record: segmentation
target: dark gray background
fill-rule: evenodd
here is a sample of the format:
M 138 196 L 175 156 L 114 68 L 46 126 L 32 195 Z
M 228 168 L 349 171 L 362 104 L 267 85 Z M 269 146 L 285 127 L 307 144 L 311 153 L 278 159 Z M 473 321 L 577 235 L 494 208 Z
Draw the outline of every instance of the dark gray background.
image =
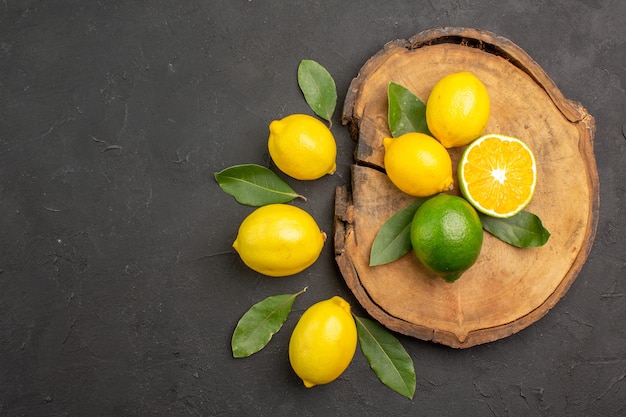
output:
M 259 0 L 161 1 L 1 1 L 0 11 L 0 416 L 379 416 L 402 415 L 447 416 L 625 416 L 626 394 L 625 172 L 625 38 L 626 3 L 621 0 L 499 1 L 263 1 Z M 588 260 L 567 295 L 540 321 L 508 339 L 462 351 L 398 335 L 416 365 L 417 391 L 411 401 L 382 386 L 359 350 L 346 373 L 330 385 L 305 389 L 290 368 L 287 357 L 288 338 L 301 312 L 314 302 L 341 294 L 363 315 L 337 270 L 330 240 L 316 265 L 295 277 L 277 279 L 263 277 L 246 268 L 230 247 L 242 219 L 251 211 L 220 191 L 212 173 L 234 164 L 255 163 L 270 166 L 266 145 L 269 121 L 296 112 L 310 113 L 296 82 L 299 60 L 312 58 L 326 67 L 335 79 L 340 96 L 333 127 L 339 150 L 337 174 L 312 182 L 287 181 L 309 200 L 293 202 L 311 213 L 327 233 L 332 234 L 334 187 L 348 183 L 354 145 L 338 119 L 348 85 L 365 61 L 390 41 L 443 25 L 488 29 L 517 43 L 543 67 L 567 98 L 581 102 L 598 121 L 595 145 L 601 188 L 600 216 L 595 244 Z M 246 359 L 232 359 L 229 340 L 238 318 L 253 304 L 266 296 L 297 291 L 308 285 L 283 328 L 264 350 Z

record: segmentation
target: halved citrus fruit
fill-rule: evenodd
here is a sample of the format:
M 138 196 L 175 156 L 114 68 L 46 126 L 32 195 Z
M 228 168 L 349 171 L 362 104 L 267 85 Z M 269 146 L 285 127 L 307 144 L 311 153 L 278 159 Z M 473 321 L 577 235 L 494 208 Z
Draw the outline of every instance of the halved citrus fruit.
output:
M 536 185 L 537 175 L 536 162 L 533 154 L 529 147 L 520 139 L 498 134 L 487 134 L 473 141 L 465 150 L 459 163 L 458 170 L 460 189 L 464 197 L 479 211 L 490 216 L 502 218 L 510 217 L 518 213 L 526 207 L 532 199 Z

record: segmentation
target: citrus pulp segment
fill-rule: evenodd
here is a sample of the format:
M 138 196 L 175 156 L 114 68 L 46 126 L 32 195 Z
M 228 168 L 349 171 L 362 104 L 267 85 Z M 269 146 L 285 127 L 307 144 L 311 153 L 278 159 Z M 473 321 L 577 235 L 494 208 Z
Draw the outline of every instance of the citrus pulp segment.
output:
M 503 218 L 511 217 L 525 208 L 530 202 L 534 194 L 537 180 L 537 170 L 535 158 L 530 148 L 520 139 L 499 134 L 487 134 L 471 143 L 464 152 L 458 166 L 459 183 L 462 194 L 476 209 L 485 214 L 496 217 Z

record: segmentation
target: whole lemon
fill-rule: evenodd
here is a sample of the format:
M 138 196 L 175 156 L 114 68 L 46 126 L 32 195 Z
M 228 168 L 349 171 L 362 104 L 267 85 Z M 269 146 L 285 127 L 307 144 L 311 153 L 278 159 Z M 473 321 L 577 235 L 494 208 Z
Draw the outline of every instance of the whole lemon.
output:
M 432 89 L 426 104 L 426 119 L 429 130 L 446 148 L 456 147 L 465 145 L 482 135 L 488 123 L 490 112 L 490 99 L 485 85 L 473 74 L 469 72 L 456 72 L 448 75 L 439 80 Z
M 330 299 L 318 302 L 307 309 L 303 314 L 296 325 L 291 336 L 289 346 L 289 357 L 291 365 L 296 374 L 300 377 L 307 388 L 331 382 L 338 378 L 349 365 L 353 358 L 357 344 L 357 333 L 355 321 L 351 314 L 349 303 L 339 296 L 335 296 Z
M 232 246 L 238 253 L 245 264 L 252 269 L 265 275 L 276 277 L 292 275 L 302 271 L 310 266 L 318 259 L 327 236 L 320 229 L 313 217 L 305 211 L 297 207 L 285 204 L 271 204 L 255 209 L 240 225 L 237 236 Z
M 271 158 L 279 169 L 286 174 L 296 179 L 303 180 L 312 180 L 317 179 L 325 175 L 334 173 L 336 169 L 336 155 L 337 151 L 335 139 L 329 128 L 319 120 L 311 116 L 303 114 L 292 114 L 282 119 L 273 121 L 269 124 L 269 132 L 268 147 Z
M 412 246 L 419 260 L 429 269 L 447 281 L 452 282 L 459 278 L 462 274 L 474 264 L 478 257 L 482 246 L 483 234 L 480 218 L 471 204 L 461 197 L 444 194 L 440 194 L 427 200 L 418 208 L 411 223 L 410 236 Z
M 452 168 L 452 162 L 449 154 L 442 144 L 430 136 L 422 133 L 410 132 L 395 138 L 384 138 L 383 143 L 385 150 L 384 163 L 387 174 L 392 183 L 402 191 L 412 196 L 425 197 L 450 189 L 453 183 Z

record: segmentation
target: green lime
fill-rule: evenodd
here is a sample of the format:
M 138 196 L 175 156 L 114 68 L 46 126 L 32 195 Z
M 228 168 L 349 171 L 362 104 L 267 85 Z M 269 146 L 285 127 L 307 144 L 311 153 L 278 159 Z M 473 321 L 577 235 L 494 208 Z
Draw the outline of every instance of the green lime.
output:
M 410 233 L 412 246 L 419 260 L 430 270 L 449 282 L 453 282 L 474 264 L 479 255 L 483 239 L 483 231 L 479 216 L 473 207 L 463 198 L 442 193 L 425 201 L 418 209 L 412 221 Z

